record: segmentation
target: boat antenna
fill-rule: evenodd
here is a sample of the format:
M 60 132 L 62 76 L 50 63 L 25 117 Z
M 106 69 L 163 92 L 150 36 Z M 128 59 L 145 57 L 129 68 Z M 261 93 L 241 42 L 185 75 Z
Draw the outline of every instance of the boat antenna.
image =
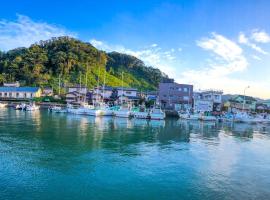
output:
M 99 64 L 98 75 L 98 79 L 97 86 L 97 90 L 98 100 L 100 100 L 99 97 L 99 89 L 100 75 L 100 66 Z
M 122 87 L 121 100 L 121 106 L 123 103 L 123 71 L 121 75 L 122 81 Z
M 58 94 L 60 98 L 60 94 L 61 90 L 60 91 L 61 87 L 60 89 L 61 82 L 61 79 L 60 78 L 61 74 L 59 74 L 58 88 Z
M 84 103 L 86 102 L 86 98 L 87 88 L 87 80 L 88 76 L 87 78 L 88 72 L 88 64 L 87 62 L 87 67 L 85 79 L 85 84 L 86 90 L 85 94 Z
M 104 101 L 104 93 L 105 87 L 106 75 L 106 71 L 105 69 L 104 74 L 103 87 L 102 101 Z

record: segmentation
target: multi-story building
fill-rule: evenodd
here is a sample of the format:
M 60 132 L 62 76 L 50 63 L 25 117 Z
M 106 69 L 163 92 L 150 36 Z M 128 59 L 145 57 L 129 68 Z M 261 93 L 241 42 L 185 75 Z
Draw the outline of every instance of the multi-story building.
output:
M 223 91 L 219 90 L 203 90 L 205 91 L 195 92 L 194 95 L 194 100 L 193 107 L 194 111 L 200 112 L 211 111 L 219 111 L 221 110 L 222 102 L 222 97 Z
M 189 109 L 192 105 L 193 89 L 193 85 L 185 84 L 180 84 L 176 83 L 172 80 L 173 81 L 161 82 L 159 85 L 159 92 L 158 90 L 159 98 L 159 102 L 160 100 L 162 108 L 177 110 L 185 109 Z

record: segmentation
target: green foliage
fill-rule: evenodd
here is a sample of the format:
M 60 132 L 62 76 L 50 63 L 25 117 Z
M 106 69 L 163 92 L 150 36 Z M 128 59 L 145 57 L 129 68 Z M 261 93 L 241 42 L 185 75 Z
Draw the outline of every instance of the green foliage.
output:
M 106 53 L 97 49 L 90 44 L 79 41 L 79 40 L 67 37 L 60 37 L 58 38 L 53 38 L 50 40 L 42 41 L 27 48 L 19 48 L 5 52 L 0 52 L 0 82 L 9 81 L 19 81 L 31 86 L 40 86 L 42 87 L 49 86 L 53 87 L 55 91 L 58 91 L 58 77 L 61 76 L 61 83 L 65 85 L 79 83 L 79 81 L 91 88 L 97 85 L 99 78 L 100 84 L 103 84 L 105 76 L 105 84 L 109 86 L 121 86 L 122 83 L 121 76 L 124 72 L 124 86 L 135 87 L 144 90 L 150 90 L 155 89 L 162 78 L 169 78 L 158 69 L 145 66 L 143 62 L 135 57 L 115 52 L 106 54 Z

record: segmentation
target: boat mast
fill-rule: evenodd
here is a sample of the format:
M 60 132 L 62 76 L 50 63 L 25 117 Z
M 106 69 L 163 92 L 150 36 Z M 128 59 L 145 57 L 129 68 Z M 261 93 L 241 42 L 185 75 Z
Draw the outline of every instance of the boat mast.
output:
M 60 74 L 59 75 L 58 88 L 58 94 L 60 98 L 60 84 L 61 86 Z
M 104 101 L 104 93 L 105 87 L 106 75 L 106 71 L 105 69 L 104 74 L 103 87 L 102 101 Z
M 85 85 L 86 89 L 85 93 L 84 104 L 86 102 L 86 98 L 87 88 L 87 82 L 88 68 L 88 64 L 87 62 L 87 67 L 85 79 Z
M 100 66 L 99 64 L 98 75 L 98 79 L 97 86 L 97 90 L 98 100 L 100 100 L 99 97 L 99 84 L 100 78 L 99 80 L 100 76 Z
M 80 100 L 81 102 L 81 96 L 82 92 L 81 87 L 81 71 L 80 74 L 80 84 L 79 88 Z
M 122 87 L 121 100 L 121 106 L 123 103 L 123 71 L 121 77 L 122 75 L 121 79 L 122 77 Z

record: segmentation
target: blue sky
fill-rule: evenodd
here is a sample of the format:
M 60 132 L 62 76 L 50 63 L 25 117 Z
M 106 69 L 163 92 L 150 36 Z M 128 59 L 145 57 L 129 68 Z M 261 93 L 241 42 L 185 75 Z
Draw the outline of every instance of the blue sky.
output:
M 190 0 L 166 1 L 153 0 L 143 1 L 136 0 L 94 1 L 21 1 L 6 1 L 1 3 L 0 22 L 0 49 L 5 51 L 20 46 L 27 46 L 36 41 L 47 39 L 54 36 L 69 35 L 91 43 L 98 48 L 108 51 L 117 51 L 134 55 L 142 59 L 145 63 L 159 68 L 180 83 L 193 83 L 196 89 L 223 89 L 225 93 L 243 93 L 245 86 L 250 85 L 247 94 L 270 99 L 270 56 L 270 28 L 269 24 L 270 18 L 270 1 L 254 0 L 225 0 L 208 0 L 194 1 Z

